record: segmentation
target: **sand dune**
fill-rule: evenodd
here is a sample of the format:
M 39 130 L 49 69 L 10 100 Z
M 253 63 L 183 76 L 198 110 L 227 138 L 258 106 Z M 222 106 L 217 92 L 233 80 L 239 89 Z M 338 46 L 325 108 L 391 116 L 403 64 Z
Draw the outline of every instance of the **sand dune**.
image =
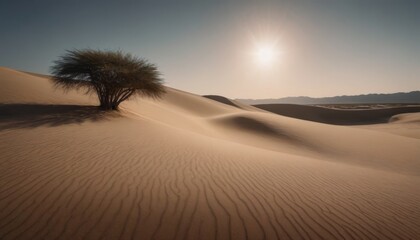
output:
M 366 125 L 358 126 L 361 128 L 379 131 L 398 135 L 413 138 L 420 139 L 420 113 L 407 113 L 403 114 L 399 114 L 394 116 L 390 118 L 389 124 L 384 124 Z
M 204 95 L 203 97 L 211 99 L 215 101 L 219 102 L 235 107 L 245 110 L 260 111 L 259 108 L 254 107 L 249 105 L 244 104 L 238 101 L 233 100 L 222 96 L 216 95 Z
M 104 113 L 91 108 L 96 102 L 94 98 L 71 92 L 66 95 L 54 90 L 47 78 L 0 68 L 0 142 L 0 239 L 416 239 L 420 234 L 420 158 L 420 139 L 366 126 L 335 126 L 286 117 L 258 110 L 239 108 L 171 88 L 161 101 L 141 100 L 124 103 L 120 113 Z M 418 124 L 418 114 L 408 115 L 395 116 L 392 123 L 379 125 L 405 126 Z
M 274 113 L 285 116 L 301 119 L 323 123 L 341 125 L 357 125 L 368 124 L 387 123 L 393 115 L 404 113 L 420 112 L 420 107 L 418 106 L 397 107 L 377 109 L 355 110 L 343 110 L 326 108 L 322 107 L 290 104 L 262 104 L 260 105 L 255 105 L 255 107 Z

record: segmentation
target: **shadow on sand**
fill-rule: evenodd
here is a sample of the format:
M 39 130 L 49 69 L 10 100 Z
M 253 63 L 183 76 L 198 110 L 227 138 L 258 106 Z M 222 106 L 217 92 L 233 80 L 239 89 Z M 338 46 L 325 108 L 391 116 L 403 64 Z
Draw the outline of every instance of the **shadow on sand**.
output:
M 98 107 L 92 106 L 68 105 L 53 105 L 31 104 L 0 104 L 0 131 L 8 129 L 31 128 L 46 126 L 52 127 L 70 124 L 80 124 L 87 121 L 91 121 L 93 122 L 106 120 L 112 117 L 118 116 L 118 114 L 111 113 L 100 110 Z

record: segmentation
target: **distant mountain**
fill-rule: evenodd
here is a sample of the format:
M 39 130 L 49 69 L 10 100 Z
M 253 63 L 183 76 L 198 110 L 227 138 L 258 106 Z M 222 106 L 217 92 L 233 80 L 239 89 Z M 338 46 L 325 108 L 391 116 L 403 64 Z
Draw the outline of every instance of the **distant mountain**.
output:
M 236 100 L 250 105 L 261 104 L 281 103 L 294 104 L 310 105 L 315 104 L 354 104 L 377 103 L 420 103 L 420 91 L 415 91 L 411 92 L 403 93 L 403 92 L 387 94 L 368 94 L 364 95 L 342 96 L 329 97 L 319 98 L 313 98 L 304 96 L 294 97 L 289 97 L 274 99 L 234 99 Z

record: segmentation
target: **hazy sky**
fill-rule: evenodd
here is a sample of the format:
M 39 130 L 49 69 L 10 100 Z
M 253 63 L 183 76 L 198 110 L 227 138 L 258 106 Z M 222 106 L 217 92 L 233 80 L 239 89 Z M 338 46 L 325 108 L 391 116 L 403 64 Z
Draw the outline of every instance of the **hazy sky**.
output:
M 0 65 L 32 72 L 48 73 L 51 63 L 67 49 L 84 48 L 122 50 L 147 59 L 157 64 L 163 74 L 167 85 L 183 90 L 199 94 L 216 94 L 234 98 L 268 98 L 303 95 L 312 96 L 328 96 L 377 92 L 390 92 L 420 90 L 420 0 L 346 0 L 230 1 L 178 1 L 106 1 L 102 0 L 90 1 L 1 0 L 0 5 Z M 269 64 L 263 65 L 257 61 L 255 54 L 263 44 L 274 44 L 277 54 Z

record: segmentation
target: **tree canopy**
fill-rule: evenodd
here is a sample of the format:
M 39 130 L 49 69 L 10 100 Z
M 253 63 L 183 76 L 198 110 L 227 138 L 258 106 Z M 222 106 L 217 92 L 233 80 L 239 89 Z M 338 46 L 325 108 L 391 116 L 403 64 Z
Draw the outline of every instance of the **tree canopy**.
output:
M 66 90 L 73 89 L 85 89 L 87 94 L 92 93 L 96 93 L 100 103 L 100 107 L 105 110 L 117 110 L 120 103 L 134 96 L 142 96 L 154 98 L 159 98 L 165 92 L 160 72 L 157 69 L 156 65 L 149 63 L 148 61 L 120 51 L 106 51 L 86 49 L 87 50 L 69 50 L 57 60 L 51 68 L 54 84 Z

